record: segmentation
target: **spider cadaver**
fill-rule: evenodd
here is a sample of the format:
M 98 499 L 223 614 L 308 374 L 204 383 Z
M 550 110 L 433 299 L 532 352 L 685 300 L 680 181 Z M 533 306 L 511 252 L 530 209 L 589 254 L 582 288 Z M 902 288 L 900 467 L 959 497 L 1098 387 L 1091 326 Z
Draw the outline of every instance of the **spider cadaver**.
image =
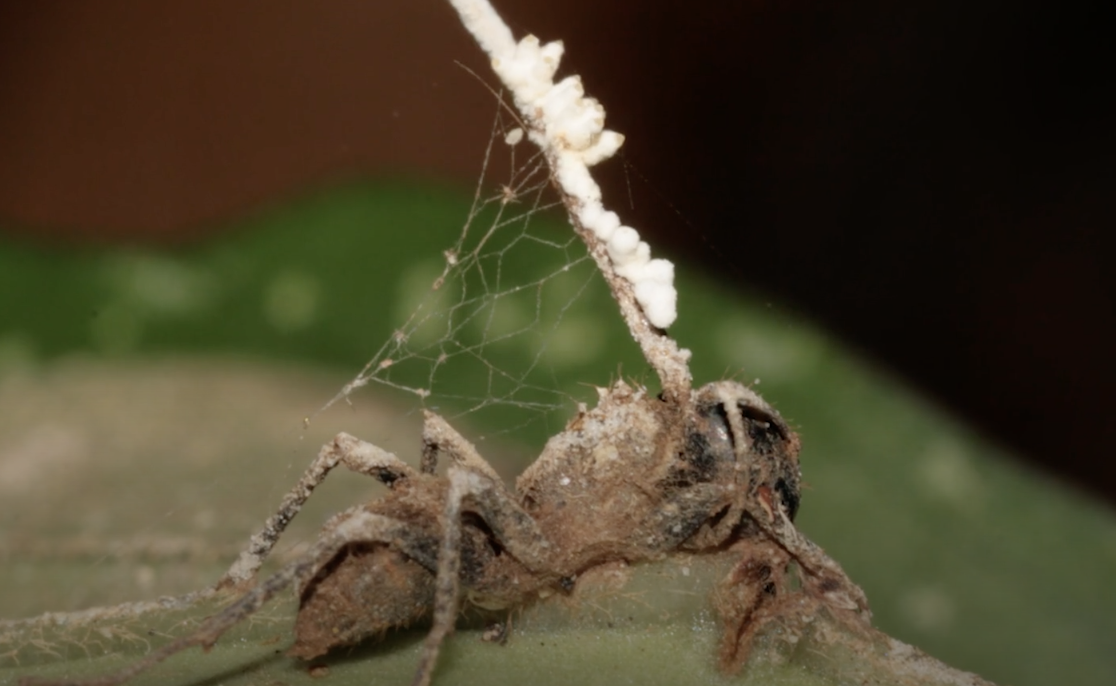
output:
M 717 382 L 698 390 L 689 406 L 679 407 L 621 382 L 602 391 L 598 406 L 575 417 L 566 430 L 551 439 L 537 461 L 520 476 L 512 493 L 470 444 L 438 416 L 427 414 L 422 471 L 402 466 L 379 475 L 391 487 L 387 496 L 355 510 L 399 525 L 392 535 L 349 541 L 302 586 L 293 655 L 308 659 L 422 618 L 439 608 L 437 585 L 439 550 L 448 536 L 458 538 L 456 579 L 465 602 L 487 610 L 514 608 L 554 593 L 577 594 L 577 580 L 600 564 L 649 562 L 679 552 L 690 554 L 720 551 L 737 543 L 741 566 L 723 581 L 722 586 L 750 586 L 741 593 L 722 587 L 714 596 L 730 637 L 722 648 L 721 662 L 728 670 L 739 664 L 764 616 L 761 608 L 787 594 L 784 569 L 795 554 L 771 544 L 771 529 L 790 524 L 798 507 L 800 490 L 799 440 L 777 413 L 753 391 L 735 382 Z M 434 467 L 443 455 L 452 463 L 446 476 L 435 475 Z M 355 515 L 351 510 L 326 525 L 326 532 Z M 445 513 L 458 500 L 459 513 L 451 525 Z M 339 436 L 335 445 L 342 451 L 351 437 Z
M 718 662 L 729 673 L 742 666 L 756 632 L 773 619 L 807 615 L 821 605 L 851 623 L 866 625 L 870 615 L 864 594 L 833 560 L 792 525 L 800 500 L 799 439 L 777 412 L 749 388 L 732 381 L 713 382 L 675 401 L 622 382 L 601 390 L 597 407 L 581 410 L 509 489 L 473 446 L 438 415 L 426 412 L 422 462 L 418 470 L 374 445 L 343 433 L 328 443 L 215 589 L 233 589 L 242 595 L 196 629 L 96 684 L 114 686 L 189 646 L 207 646 L 292 584 L 301 598 L 291 654 L 307 660 L 428 617 L 431 621 L 414 684 L 429 684 L 443 639 L 452 631 L 463 604 L 491 611 L 521 608 L 557 594 L 578 596 L 580 581 L 597 571 L 665 559 L 673 555 L 730 555 L 731 569 L 712 592 L 711 603 L 723 626 Z M 309 553 L 259 583 L 254 577 L 284 529 L 332 468 L 342 465 L 387 484 L 386 496 L 331 517 Z M 436 468 L 447 457 L 444 474 Z

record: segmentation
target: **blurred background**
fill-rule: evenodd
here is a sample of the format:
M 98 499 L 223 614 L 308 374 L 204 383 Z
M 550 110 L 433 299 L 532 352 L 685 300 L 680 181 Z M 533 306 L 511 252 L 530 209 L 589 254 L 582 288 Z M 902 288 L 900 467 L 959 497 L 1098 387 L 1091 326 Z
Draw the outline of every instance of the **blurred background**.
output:
M 677 334 L 696 354 L 700 381 L 745 369 L 835 464 L 807 477 L 821 485 L 829 476 L 849 488 L 833 498 L 903 507 L 906 497 L 887 480 L 858 489 L 838 460 L 869 452 L 884 459 L 914 450 L 931 454 L 912 474 L 952 490 L 946 504 L 987 499 L 984 536 L 957 542 L 956 529 L 927 535 L 953 551 L 937 565 L 978 597 L 998 596 L 971 617 L 955 607 L 942 619 L 941 589 L 923 584 L 877 612 L 886 627 L 962 666 L 1021 684 L 1040 673 L 1020 661 L 1027 620 L 993 647 L 951 639 L 960 612 L 971 623 L 1037 601 L 1048 620 L 1078 627 L 1065 660 L 1092 666 L 1096 684 L 1112 665 L 1099 646 L 1114 636 L 1112 621 L 1078 613 L 1102 593 L 1099 582 L 1071 583 L 1074 573 L 1095 581 L 1116 570 L 1110 510 L 1090 498 L 1116 499 L 1116 284 L 1111 270 L 1115 136 L 1109 90 L 1113 43 L 1103 33 L 1098 7 L 1048 3 L 583 2 L 506 1 L 498 7 L 516 32 L 564 39 L 566 72 L 579 74 L 627 139 L 621 158 L 599 168 L 607 198 L 693 285 Z M 440 258 L 467 211 L 497 107 L 492 94 L 463 65 L 491 84 L 486 64 L 447 6 L 438 1 L 0 3 L 0 370 L 75 356 L 132 359 L 164 353 L 231 354 L 315 364 L 352 376 L 404 315 L 391 296 L 362 319 L 353 294 L 395 293 L 401 270 L 416 256 Z M 896 559 L 890 567 L 871 540 L 849 541 L 850 523 L 811 522 L 873 596 L 871 580 L 918 569 L 942 552 Z M 1017 466 L 957 481 L 959 441 L 976 441 L 999 461 L 1001 448 L 1072 488 L 1055 489 Z M 1037 497 L 1059 512 L 1083 506 L 1100 538 L 1065 540 L 1069 521 L 1032 505 Z M 1006 566 L 992 572 L 973 561 L 1002 539 Z M 1023 587 L 1004 581 L 1004 567 L 1035 567 Z M 1036 484 L 997 498 L 990 482 Z M 887 414 L 892 397 L 911 404 L 910 414 Z M 968 504 L 956 512 L 958 529 L 973 528 Z M 954 516 L 924 511 L 910 523 Z M 935 424 L 916 427 L 915 413 L 933 415 Z
M 1116 285 L 1111 267 L 1116 145 L 1108 72 L 1114 52 L 1093 3 L 818 3 L 548 2 L 511 0 L 501 8 L 516 31 L 563 38 L 568 48 L 567 68 L 583 74 L 589 91 L 608 104 L 609 124 L 628 136 L 623 161 L 603 167 L 607 193 L 662 252 L 702 265 L 725 283 L 777 301 L 804 313 L 1025 458 L 1099 495 L 1116 498 L 1116 424 L 1110 417 L 1116 389 Z M 153 244 L 189 246 L 236 226 L 235 220 L 316 188 L 368 177 L 425 179 L 470 188 L 494 111 L 492 96 L 454 61 L 487 75 L 484 62 L 442 2 L 150 2 L 100 1 L 0 4 L 0 212 L 5 232 L 46 244 Z

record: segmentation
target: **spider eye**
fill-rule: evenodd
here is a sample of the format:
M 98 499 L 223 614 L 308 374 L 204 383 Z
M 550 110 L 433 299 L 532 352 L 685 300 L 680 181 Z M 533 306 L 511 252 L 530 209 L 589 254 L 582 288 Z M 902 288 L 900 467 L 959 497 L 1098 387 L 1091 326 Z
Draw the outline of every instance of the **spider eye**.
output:
M 724 406 L 720 404 L 716 404 L 709 409 L 711 410 L 704 415 L 708 423 L 707 432 L 711 441 L 716 444 L 723 445 L 731 449 L 734 444 L 727 414 Z
M 715 479 L 720 464 L 732 464 L 735 458 L 735 447 L 727 415 L 723 406 L 718 403 L 699 411 L 697 421 L 688 435 L 684 458 L 689 464 L 689 471 L 695 481 L 707 482 Z
M 781 444 L 787 440 L 787 430 L 782 421 L 774 417 L 763 410 L 752 405 L 741 403 L 738 406 L 746 430 L 751 441 L 752 451 L 764 455 L 773 454 Z

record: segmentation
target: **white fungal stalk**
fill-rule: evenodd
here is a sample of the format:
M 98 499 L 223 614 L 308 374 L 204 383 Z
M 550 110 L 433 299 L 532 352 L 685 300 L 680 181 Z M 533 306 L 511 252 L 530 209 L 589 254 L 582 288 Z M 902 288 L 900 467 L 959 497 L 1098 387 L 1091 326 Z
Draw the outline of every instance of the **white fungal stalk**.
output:
M 603 207 L 601 191 L 588 168 L 613 156 L 625 139 L 620 133 L 604 129 L 605 112 L 599 101 L 585 95 L 580 77 L 574 75 L 553 83 L 564 48 L 560 40 L 543 44 L 530 34 L 518 42 L 488 0 L 448 0 L 461 16 L 464 25 L 491 59 L 494 71 L 511 93 L 532 142 L 542 148 L 574 226 L 589 247 L 620 306 L 621 313 L 648 360 L 659 374 L 666 394 L 686 395 L 689 391 L 688 351 L 682 350 L 664 332 L 677 317 L 677 294 L 673 285 L 674 267 L 670 261 L 650 258 L 650 247 L 633 227 L 623 226 L 617 214 Z

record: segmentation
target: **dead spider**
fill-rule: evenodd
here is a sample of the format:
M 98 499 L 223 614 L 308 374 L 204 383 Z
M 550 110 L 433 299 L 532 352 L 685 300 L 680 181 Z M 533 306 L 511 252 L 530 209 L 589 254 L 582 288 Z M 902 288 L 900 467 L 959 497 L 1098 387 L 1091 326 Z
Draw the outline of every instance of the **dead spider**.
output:
M 516 608 L 554 593 L 577 594 L 578 578 L 602 565 L 631 564 L 665 558 L 673 553 L 697 554 L 732 551 L 740 556 L 712 598 L 725 627 L 719 663 L 728 672 L 740 668 L 754 635 L 789 597 L 806 597 L 854 617 L 868 617 L 866 598 L 833 561 L 792 526 L 800 497 L 799 440 L 775 411 L 753 391 L 735 382 L 725 381 L 705 385 L 683 403 L 672 402 L 621 382 L 601 391 L 598 407 L 582 411 L 547 446 L 510 492 L 477 450 L 437 414 L 426 413 L 422 464 L 417 471 L 382 449 L 343 433 L 325 445 L 295 488 L 217 586 L 247 587 L 281 533 L 319 483 L 338 465 L 377 478 L 391 490 L 381 499 L 342 512 L 329 520 L 311 552 L 255 586 L 195 630 L 96 684 L 117 685 L 189 646 L 211 647 L 223 633 L 294 583 L 301 600 L 290 654 L 306 660 L 433 615 L 414 682 L 429 685 L 442 641 L 453 630 L 460 600 L 485 609 Z M 801 588 L 793 591 L 786 581 L 788 563 L 797 562 Z M 445 477 L 434 474 L 441 457 L 450 458 Z

